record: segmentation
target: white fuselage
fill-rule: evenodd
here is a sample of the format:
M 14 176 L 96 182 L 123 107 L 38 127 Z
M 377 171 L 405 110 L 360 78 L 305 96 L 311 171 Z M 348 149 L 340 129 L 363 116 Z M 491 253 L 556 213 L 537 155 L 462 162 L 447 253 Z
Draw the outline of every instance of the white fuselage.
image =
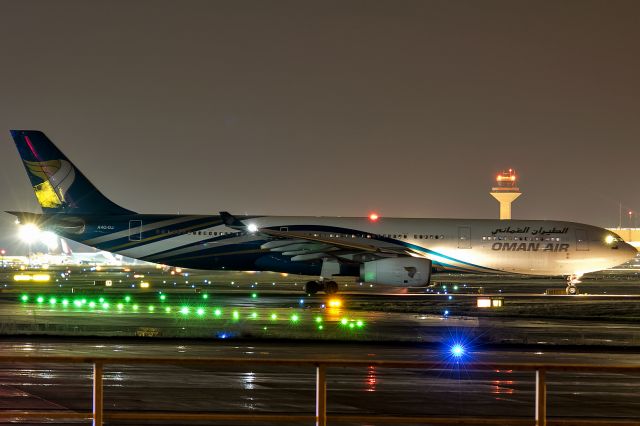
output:
M 304 236 L 343 243 L 365 244 L 382 249 L 404 249 L 411 256 L 431 259 L 436 270 L 484 273 L 508 273 L 551 276 L 564 275 L 576 275 L 606 269 L 628 261 L 635 256 L 636 250 L 613 233 L 603 228 L 571 222 L 526 220 L 382 218 L 372 221 L 366 218 L 258 216 L 246 219 L 239 217 L 244 225 L 262 229 L 272 229 Z M 259 231 L 255 233 L 233 229 L 219 223 L 199 227 L 197 231 L 172 233 L 164 230 L 160 222 L 154 224 L 143 220 L 139 223 L 147 232 L 160 234 L 147 239 L 135 240 L 113 248 L 116 253 L 153 262 L 172 264 L 172 259 L 193 258 L 205 252 L 214 257 L 220 252 L 224 253 L 225 246 L 233 246 L 235 255 L 244 255 L 243 247 L 247 247 L 247 252 L 256 253 L 256 245 L 267 241 Z M 353 255 L 346 253 L 344 259 L 352 259 Z M 82 241 L 91 245 L 94 240 Z M 99 239 L 108 241 L 109 237 L 105 236 Z M 291 255 L 293 262 L 299 259 Z

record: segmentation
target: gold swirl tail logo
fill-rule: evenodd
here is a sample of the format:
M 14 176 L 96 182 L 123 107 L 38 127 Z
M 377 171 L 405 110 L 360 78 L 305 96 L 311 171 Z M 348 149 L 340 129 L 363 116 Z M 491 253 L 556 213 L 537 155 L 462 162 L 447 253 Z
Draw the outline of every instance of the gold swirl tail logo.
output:
M 62 160 L 50 160 L 52 161 L 38 162 L 24 161 L 29 172 L 43 181 L 42 183 L 33 186 L 34 191 L 40 205 L 46 208 L 57 208 L 66 203 L 66 194 L 73 183 L 75 179 L 75 172 L 74 168 L 68 161 Z

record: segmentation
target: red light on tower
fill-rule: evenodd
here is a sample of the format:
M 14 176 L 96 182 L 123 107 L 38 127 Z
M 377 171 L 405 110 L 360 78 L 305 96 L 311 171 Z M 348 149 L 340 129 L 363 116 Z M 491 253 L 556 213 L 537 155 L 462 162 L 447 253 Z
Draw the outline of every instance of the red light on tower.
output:
M 503 190 L 507 188 L 511 189 L 516 187 L 517 176 L 515 170 L 509 169 L 500 173 L 496 176 L 496 180 L 497 186 L 503 189 Z
M 373 222 L 377 221 L 379 219 L 379 215 L 377 213 L 373 212 L 369 214 L 369 220 Z

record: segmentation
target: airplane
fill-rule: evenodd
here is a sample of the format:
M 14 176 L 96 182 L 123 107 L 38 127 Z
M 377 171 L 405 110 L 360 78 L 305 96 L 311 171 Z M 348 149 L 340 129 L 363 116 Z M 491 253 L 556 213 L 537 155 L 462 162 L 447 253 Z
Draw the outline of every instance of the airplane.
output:
M 85 176 L 40 130 L 10 130 L 43 213 L 9 211 L 23 224 L 32 223 L 65 238 L 105 251 L 145 261 L 178 267 L 208 270 L 269 271 L 316 276 L 320 279 L 306 282 L 305 291 L 311 295 L 321 291 L 331 295 L 339 290 L 335 277 L 353 277 L 355 281 L 398 287 L 428 287 L 433 274 L 447 272 L 544 276 L 563 276 L 567 278 L 566 294 L 577 294 L 577 286 L 583 274 L 616 266 L 633 258 L 638 252 L 614 233 L 602 228 L 574 222 L 542 220 L 447 219 L 369 217 L 312 217 L 249 215 L 239 216 L 223 211 L 216 215 L 141 214 L 119 206 L 101 193 Z

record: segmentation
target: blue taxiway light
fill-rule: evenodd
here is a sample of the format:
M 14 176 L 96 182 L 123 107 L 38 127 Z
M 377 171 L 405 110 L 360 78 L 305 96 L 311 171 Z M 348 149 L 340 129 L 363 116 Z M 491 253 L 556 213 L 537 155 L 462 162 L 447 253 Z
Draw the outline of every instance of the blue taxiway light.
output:
M 465 353 L 465 349 L 463 345 L 461 344 L 455 344 L 450 348 L 450 352 L 452 356 L 458 358 L 462 357 Z

